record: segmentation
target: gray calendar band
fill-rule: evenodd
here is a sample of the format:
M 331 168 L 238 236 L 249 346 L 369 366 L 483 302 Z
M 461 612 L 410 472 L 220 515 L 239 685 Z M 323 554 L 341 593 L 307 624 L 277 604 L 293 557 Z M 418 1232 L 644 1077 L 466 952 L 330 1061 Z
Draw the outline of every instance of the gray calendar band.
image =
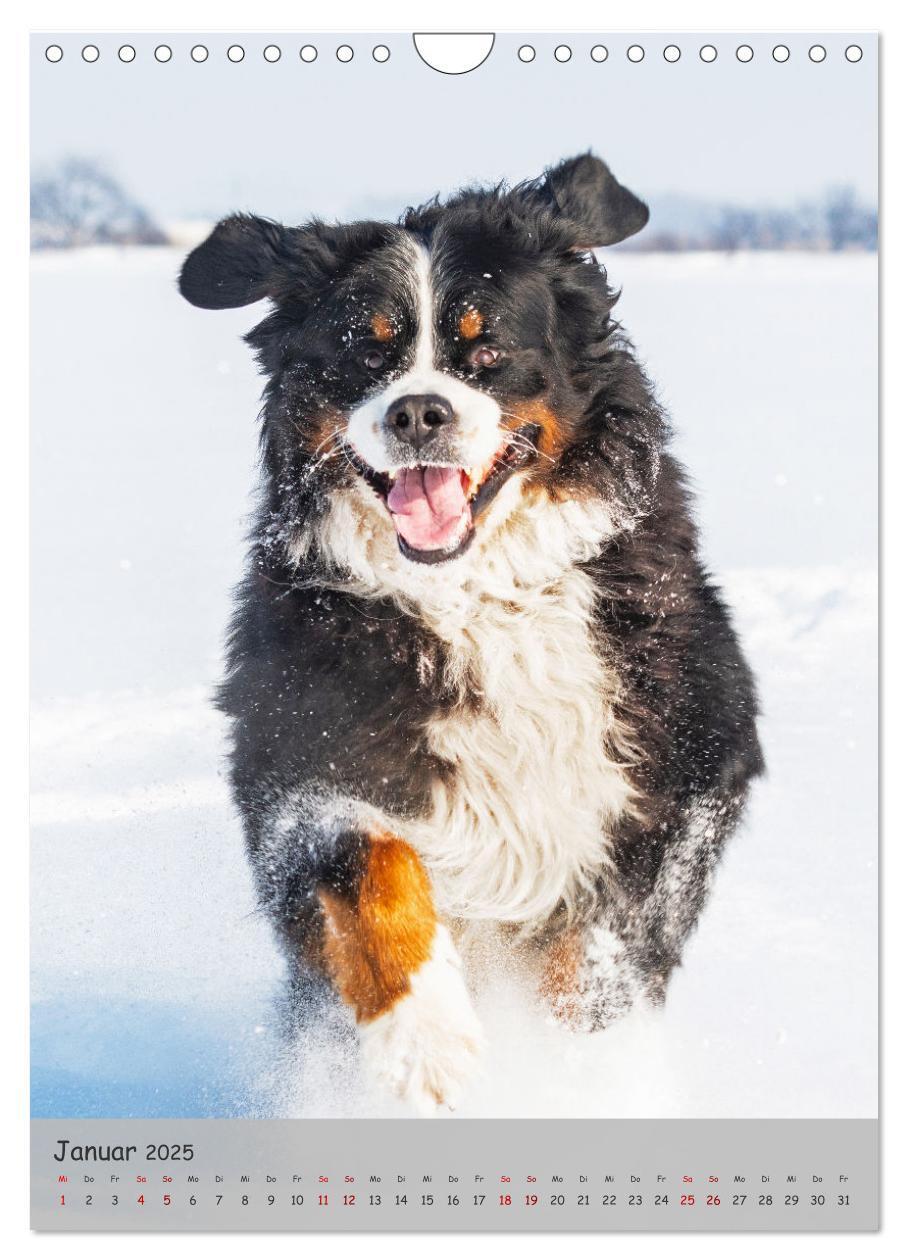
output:
M 451 1120 L 37 1120 L 32 1122 L 31 1178 L 32 1227 L 44 1231 L 427 1231 L 754 1231 L 870 1231 L 879 1227 L 879 1124 L 871 1120 Z

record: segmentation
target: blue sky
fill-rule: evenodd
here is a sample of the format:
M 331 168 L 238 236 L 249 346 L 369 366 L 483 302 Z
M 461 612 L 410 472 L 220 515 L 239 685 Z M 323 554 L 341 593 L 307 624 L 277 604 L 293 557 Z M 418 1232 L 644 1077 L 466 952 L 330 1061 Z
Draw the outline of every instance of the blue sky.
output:
M 344 36 L 356 55 L 346 66 L 333 55 L 339 40 L 326 35 L 308 37 L 320 50 L 312 65 L 299 60 L 300 35 L 92 36 L 102 55 L 91 65 L 79 56 L 84 36 L 35 36 L 33 47 L 32 157 L 37 170 L 72 152 L 99 158 L 161 219 L 212 218 L 243 208 L 297 223 L 309 217 L 394 216 L 403 205 L 468 182 L 529 177 L 560 158 L 591 147 L 609 162 L 620 178 L 645 198 L 668 194 L 749 205 L 788 203 L 817 196 L 832 184 L 853 184 L 865 200 L 876 201 L 876 36 L 709 35 L 719 54 L 712 64 L 702 63 L 697 52 L 708 37 L 693 35 L 501 35 L 486 63 L 466 76 L 443 76 L 421 63 L 408 35 Z M 55 38 L 65 50 L 62 63 L 49 65 L 42 49 Z M 820 37 L 829 48 L 825 62 L 813 64 L 806 51 Z M 265 62 L 261 51 L 268 42 L 280 45 L 284 53 L 276 65 Z M 575 53 L 565 65 L 553 59 L 554 46 L 567 40 Z M 115 49 L 127 41 L 138 51 L 132 64 L 120 64 Z M 531 64 L 520 63 L 515 50 L 529 40 L 538 50 Z M 678 64 L 666 64 L 661 49 L 673 41 L 683 50 Z M 188 50 L 199 41 L 210 47 L 207 62 L 194 64 Z M 372 61 L 371 49 L 380 39 L 392 52 L 384 65 Z M 174 49 L 170 63 L 157 63 L 152 49 L 164 41 Z M 244 44 L 247 56 L 237 65 L 225 57 L 228 44 Z M 750 64 L 740 64 L 733 50 L 743 41 L 756 52 Z M 609 59 L 598 65 L 588 56 L 594 42 L 609 47 Z M 645 47 L 643 62 L 631 64 L 624 51 L 634 41 Z M 771 49 L 783 41 L 792 51 L 784 65 L 772 60 Z M 857 65 L 846 61 L 843 49 L 857 41 L 864 51 Z

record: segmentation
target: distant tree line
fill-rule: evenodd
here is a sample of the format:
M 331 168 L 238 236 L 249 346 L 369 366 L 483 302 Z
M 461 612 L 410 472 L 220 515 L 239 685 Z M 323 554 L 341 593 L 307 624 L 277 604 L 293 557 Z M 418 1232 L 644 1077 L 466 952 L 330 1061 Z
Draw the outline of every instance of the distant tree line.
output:
M 876 210 L 860 202 L 854 187 L 844 186 L 831 189 L 822 200 L 803 204 L 793 208 L 759 208 L 719 207 L 714 213 L 704 214 L 702 224 L 684 229 L 676 229 L 651 221 L 650 227 L 626 247 L 643 251 L 683 251 L 696 250 L 733 252 L 745 250 L 810 250 L 815 251 L 876 250 L 878 238 L 878 216 Z
M 72 248 L 81 246 L 105 244 L 159 245 L 168 243 L 166 235 L 156 224 L 148 212 L 129 196 L 118 182 L 95 162 L 81 157 L 64 160 L 56 171 L 33 181 L 31 191 L 31 242 L 34 249 Z
M 847 250 L 876 250 L 878 229 L 876 210 L 861 202 L 852 186 L 832 187 L 822 199 L 789 208 L 744 208 L 696 203 L 696 213 L 684 215 L 673 201 L 660 212 L 656 204 L 649 226 L 624 247 L 644 251 Z M 163 245 L 169 238 L 152 216 L 98 162 L 80 157 L 66 158 L 55 171 L 33 180 L 31 196 L 32 247 L 38 249 L 58 249 L 92 245 Z

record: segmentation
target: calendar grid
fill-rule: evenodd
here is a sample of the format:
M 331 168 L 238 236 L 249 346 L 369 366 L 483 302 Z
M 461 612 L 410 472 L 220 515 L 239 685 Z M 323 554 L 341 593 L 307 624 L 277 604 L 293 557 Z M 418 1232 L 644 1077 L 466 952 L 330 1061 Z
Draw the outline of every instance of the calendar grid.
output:
M 245 1230 L 519 1230 L 865 1231 L 878 1229 L 878 1122 L 874 1120 L 453 1120 L 434 1123 L 407 1120 L 215 1121 L 34 1120 L 32 1138 L 32 1225 L 40 1231 Z

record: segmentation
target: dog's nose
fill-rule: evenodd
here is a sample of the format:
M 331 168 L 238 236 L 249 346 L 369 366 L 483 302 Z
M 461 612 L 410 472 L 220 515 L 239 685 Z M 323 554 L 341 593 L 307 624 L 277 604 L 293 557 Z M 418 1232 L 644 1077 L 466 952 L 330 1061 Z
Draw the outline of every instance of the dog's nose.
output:
M 455 419 L 452 405 L 442 397 L 434 395 L 408 395 L 395 400 L 386 411 L 385 425 L 391 434 L 418 450 L 429 443 L 443 426 Z

